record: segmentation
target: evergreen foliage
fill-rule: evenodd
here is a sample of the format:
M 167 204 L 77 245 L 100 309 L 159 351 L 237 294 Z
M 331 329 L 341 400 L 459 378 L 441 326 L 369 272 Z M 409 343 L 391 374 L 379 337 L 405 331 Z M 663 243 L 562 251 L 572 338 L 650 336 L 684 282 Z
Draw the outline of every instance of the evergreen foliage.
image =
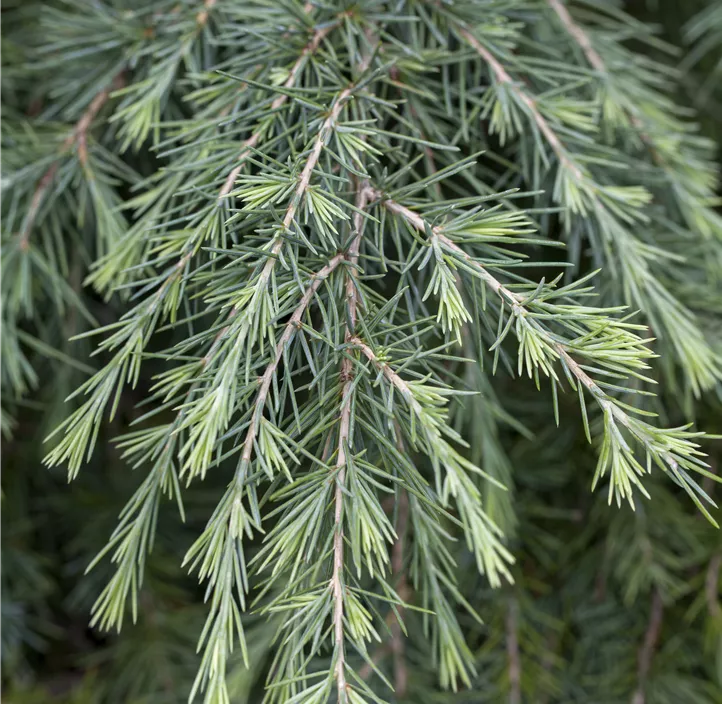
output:
M 596 0 L 370 0 L 364 3 L 285 0 L 58 0 L 11 3 L 4 13 L 2 335 L 3 519 L 3 671 L 14 702 L 177 702 L 299 704 L 386 702 L 722 702 L 719 512 L 714 501 L 718 437 L 722 386 L 722 233 L 715 147 L 680 100 L 682 75 L 700 75 L 700 109 L 714 104 L 722 39 L 722 4 L 712 2 L 682 30 L 692 48 L 681 65 L 656 28 L 616 2 Z

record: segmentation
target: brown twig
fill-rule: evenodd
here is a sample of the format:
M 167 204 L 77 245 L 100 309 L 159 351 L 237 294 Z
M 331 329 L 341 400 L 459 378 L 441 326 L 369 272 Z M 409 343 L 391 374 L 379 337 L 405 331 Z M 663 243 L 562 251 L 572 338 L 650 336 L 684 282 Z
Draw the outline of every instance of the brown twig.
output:
M 317 164 L 327 139 L 343 108 L 352 94 L 354 85 L 352 84 L 341 92 L 335 102 L 329 114 L 321 126 L 316 137 L 315 142 L 299 178 L 297 186 L 285 213 L 282 223 L 284 230 L 289 230 L 295 218 L 298 209 L 303 202 L 303 198 L 310 184 L 312 174 Z M 277 256 L 282 248 L 284 240 L 279 234 L 270 248 L 270 255 L 261 273 L 259 285 L 263 287 L 267 284 L 277 260 Z
M 608 69 L 603 59 L 593 46 L 590 37 L 583 28 L 574 21 L 564 4 L 559 0 L 546 0 L 572 38 L 577 42 L 590 65 L 600 73 L 608 75 Z M 661 164 L 663 160 L 656 147 L 653 139 L 644 129 L 644 125 L 641 119 L 629 110 L 625 110 L 632 126 L 637 130 L 640 138 L 648 148 L 654 160 Z
M 642 646 L 639 653 L 638 660 L 638 685 L 632 699 L 632 704 L 645 704 L 646 699 L 644 690 L 654 654 L 659 638 L 662 626 L 663 612 L 663 604 L 661 596 L 658 590 L 655 590 L 653 594 L 650 612 L 650 618 Z
M 520 653 L 518 637 L 518 623 L 519 609 L 517 601 L 512 597 L 508 606 L 506 622 L 506 646 L 508 659 L 509 695 L 509 704 L 521 704 L 521 668 Z
M 305 292 L 299 304 L 286 325 L 277 345 L 274 356 L 267 366 L 260 380 L 260 384 L 243 447 L 242 462 L 246 463 L 250 461 L 253 446 L 274 374 L 282 358 L 286 346 L 300 326 L 300 322 L 313 297 L 320 286 L 345 258 L 343 254 L 336 254 L 328 263 L 312 277 L 312 282 Z M 220 338 L 228 328 L 226 327 L 219 334 Z
M 413 394 L 406 381 L 385 362 L 379 359 L 371 347 L 358 337 L 354 337 L 349 341 L 360 350 L 372 363 L 400 393 L 416 416 L 419 417 L 423 415 L 423 408 Z
M 536 102 L 518 83 L 514 81 L 506 70 L 490 51 L 485 48 L 467 29 L 459 27 L 458 31 L 475 51 L 479 54 L 491 69 L 497 81 L 509 87 L 529 110 L 534 121 L 561 163 L 579 180 L 583 179 L 583 173 L 569 156 L 565 147 L 551 126 L 541 113 Z
M 584 54 L 592 67 L 599 72 L 606 73 L 606 66 L 600 55 L 594 48 L 588 35 L 579 25 L 575 23 L 564 4 L 559 0 L 546 0 L 557 15 L 568 32 L 580 46 Z
M 87 134 L 95 118 L 109 98 L 113 90 L 119 88 L 123 81 L 123 74 L 122 72 L 115 77 L 111 84 L 102 90 L 95 96 L 70 133 L 63 142 L 59 153 L 57 157 L 39 180 L 34 192 L 27 212 L 22 230 L 19 235 L 19 246 L 25 252 L 29 247 L 29 240 L 33 227 L 45 198 L 59 167 L 59 160 L 74 146 L 78 146 L 78 159 L 84 168 L 87 163 Z
M 336 485 L 334 501 L 334 510 L 333 571 L 330 585 L 332 590 L 334 604 L 333 621 L 336 656 L 335 675 L 340 702 L 345 700 L 346 681 L 345 674 L 345 656 L 343 622 L 344 616 L 344 584 L 343 501 L 345 477 L 346 455 L 351 443 L 352 397 L 354 385 L 354 365 L 350 356 L 345 356 L 341 365 L 340 377 L 342 381 L 341 406 L 336 467 Z M 360 243 L 363 231 L 364 218 L 361 213 L 369 201 L 370 191 L 367 181 L 358 184 L 357 196 L 355 205 L 358 210 L 354 217 L 354 236 L 346 257 L 348 263 L 345 289 L 346 295 L 347 317 L 345 339 L 347 343 L 351 340 L 356 322 L 358 306 L 358 285 L 356 278 Z
M 404 489 L 400 489 L 396 530 L 397 539 L 393 546 L 391 560 L 393 574 L 397 577 L 396 591 L 401 601 L 405 602 L 409 599 L 410 591 L 404 567 L 404 541 L 408 526 L 409 514 L 409 503 L 408 494 Z M 394 691 L 398 697 L 403 698 L 406 694 L 408 687 L 408 673 L 405 660 L 404 636 L 401 629 L 400 616 L 403 612 L 403 607 L 399 606 L 397 616 L 392 610 L 390 614 L 393 618 L 390 625 L 392 637 L 391 645 L 394 656 Z M 396 443 L 400 452 L 404 453 L 404 445 L 401 435 L 401 429 L 396 422 Z
M 336 25 L 331 24 L 317 30 L 296 61 L 282 87 L 288 89 L 293 87 L 308 56 L 316 51 L 323 40 Z M 247 139 L 243 142 L 239 156 L 239 162 L 229 174 L 220 191 L 219 198 L 224 198 L 231 192 L 232 188 L 242 169 L 246 157 L 257 144 L 264 134 L 265 127 L 261 126 Z M 279 94 L 271 104 L 271 110 L 275 111 L 282 107 L 288 99 L 288 94 Z
M 216 4 L 217 0 L 205 0 L 203 4 L 203 9 L 199 11 L 196 17 L 196 23 L 199 29 L 201 29 L 207 24 L 209 17 L 210 11 Z

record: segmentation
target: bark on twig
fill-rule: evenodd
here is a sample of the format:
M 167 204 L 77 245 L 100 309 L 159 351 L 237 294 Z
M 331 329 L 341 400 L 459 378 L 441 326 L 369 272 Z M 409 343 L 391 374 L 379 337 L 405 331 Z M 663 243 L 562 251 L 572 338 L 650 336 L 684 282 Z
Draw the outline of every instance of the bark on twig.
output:
M 512 598 L 509 603 L 506 622 L 506 646 L 508 659 L 509 695 L 509 704 L 521 704 L 521 667 L 520 652 L 518 638 L 518 622 L 519 608 L 516 600 Z
M 642 646 L 639 652 L 638 659 L 638 685 L 632 699 L 632 704 L 645 704 L 646 700 L 645 689 L 655 650 L 657 646 L 662 626 L 663 614 L 663 604 L 661 596 L 658 590 L 655 590 L 653 594 L 650 612 L 650 618 Z
M 352 396 L 354 387 L 354 367 L 352 359 L 345 355 L 341 365 L 340 377 L 342 381 L 341 409 L 336 467 L 336 485 L 334 501 L 334 511 L 333 570 L 331 582 L 334 603 L 333 620 L 336 667 L 335 676 L 340 701 L 345 701 L 343 694 L 347 686 L 345 674 L 344 617 L 344 576 L 343 510 L 345 473 L 347 454 L 351 449 Z M 361 214 L 369 199 L 369 189 L 367 181 L 358 184 L 356 203 L 357 212 L 354 217 L 354 237 L 346 255 L 348 265 L 346 273 L 346 295 L 347 317 L 345 339 L 347 343 L 351 340 L 355 327 L 359 302 L 357 276 L 357 268 L 360 244 L 365 219 Z
M 112 83 L 97 94 L 62 144 L 59 155 L 45 172 L 38 182 L 34 192 L 27 212 L 22 230 L 19 235 L 19 246 L 24 251 L 29 248 L 29 242 L 32 230 L 47 193 L 51 186 L 60 164 L 60 158 L 76 145 L 78 149 L 78 159 L 84 168 L 87 164 L 87 135 L 92 124 L 97 115 L 108 100 L 113 90 L 119 88 L 123 81 L 122 71 L 112 82 Z

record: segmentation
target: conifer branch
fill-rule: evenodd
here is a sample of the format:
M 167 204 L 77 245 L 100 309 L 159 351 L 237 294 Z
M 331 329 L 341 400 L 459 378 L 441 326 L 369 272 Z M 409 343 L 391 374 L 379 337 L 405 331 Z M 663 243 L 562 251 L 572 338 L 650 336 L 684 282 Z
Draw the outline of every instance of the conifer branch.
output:
M 587 180 L 579 167 L 571 158 L 563 143 L 550 124 L 541 113 L 536 102 L 521 86 L 518 82 L 514 81 L 505 68 L 483 44 L 466 28 L 458 27 L 459 33 L 487 64 L 491 69 L 498 83 L 507 86 L 527 108 L 539 130 L 557 157 L 561 165 L 568 169 L 578 181 Z
M 303 204 L 303 199 L 310 184 L 312 175 L 317 165 L 323 149 L 329 138 L 341 112 L 352 95 L 355 87 L 355 81 L 338 94 L 333 103 L 328 115 L 320 127 L 315 138 L 313 145 L 298 179 L 297 185 L 282 220 L 283 231 L 276 236 L 271 244 L 269 257 L 259 277 L 259 289 L 264 290 L 269 280 L 284 242 L 283 234 L 289 230 L 294 221 L 298 209 Z
M 445 473 L 443 479 L 437 472 L 437 482 L 439 494 L 444 497 L 453 497 L 458 508 L 469 549 L 474 554 L 479 572 L 487 577 L 492 587 L 501 586 L 502 578 L 510 582 L 514 581 L 507 565 L 514 563 L 514 557 L 503 543 L 503 536 L 497 525 L 485 514 L 478 489 L 469 477 L 469 473 L 484 473 L 459 454 L 443 435 L 453 435 L 441 420 L 445 417 L 433 412 L 444 403 L 442 395 L 422 383 L 406 381 L 391 365 L 358 336 L 350 338 L 350 345 L 358 348 L 376 369 L 403 398 L 412 416 L 412 442 L 418 438 L 414 429 L 417 425 L 421 428 L 426 439 L 426 451 L 436 467 L 443 466 Z
M 347 454 L 351 449 L 352 396 L 354 387 L 354 372 L 353 361 L 348 357 L 344 357 L 341 364 L 340 378 L 342 382 L 341 395 L 341 407 L 336 468 L 334 507 L 333 569 L 331 583 L 334 604 L 333 621 L 336 664 L 335 671 L 339 704 L 347 700 L 346 688 L 344 631 L 344 538 L 343 534 L 344 494 Z M 354 235 L 346 257 L 348 264 L 345 284 L 347 315 L 345 342 L 349 343 L 355 330 L 358 305 L 358 283 L 356 279 L 360 244 L 363 232 L 364 218 L 362 213 L 368 203 L 371 192 L 367 181 L 361 181 L 358 185 L 355 205 L 357 209 L 354 219 Z
M 652 321 L 662 329 L 657 331 L 659 336 L 669 336 L 679 360 L 685 370 L 690 387 L 697 397 L 703 389 L 711 388 L 722 375 L 722 360 L 704 337 L 693 314 L 654 272 L 652 266 L 659 255 L 629 228 L 632 223 L 647 221 L 647 216 L 641 209 L 651 201 L 651 193 L 643 187 L 633 186 L 610 188 L 593 178 L 588 169 L 583 168 L 543 114 L 537 101 L 509 72 L 487 47 L 458 20 L 452 19 L 458 33 L 477 53 L 487 65 L 498 84 L 508 89 L 529 114 L 533 123 L 556 156 L 562 169 L 557 173 L 553 198 L 569 210 L 563 217 L 567 230 L 571 228 L 571 215 L 578 217 L 592 217 L 596 222 L 596 228 L 607 242 L 604 247 L 605 255 L 610 261 L 612 272 L 622 274 L 625 301 L 628 305 L 642 308 Z M 687 220 L 708 235 L 722 221 L 705 203 L 713 196 L 708 184 L 693 183 L 688 179 L 686 184 L 672 186 Z M 518 127 L 511 115 L 497 119 L 509 123 L 501 129 Z
M 574 21 L 562 0 L 548 0 L 548 4 L 558 17 L 568 33 L 579 46 L 590 65 L 601 75 L 605 83 L 611 84 L 616 101 L 613 105 L 612 113 L 621 113 L 647 149 L 653 162 L 662 170 L 667 184 L 688 226 L 706 239 L 722 231 L 722 220 L 711 205 L 715 202 L 716 185 L 718 181 L 717 171 L 699 151 L 703 143 L 696 137 L 691 139 L 686 135 L 698 131 L 695 125 L 672 119 L 660 107 L 662 95 L 642 82 L 625 84 L 625 77 L 619 71 L 612 74 L 584 28 Z M 638 94 L 640 87 L 651 95 L 642 99 Z M 601 108 L 603 117 L 607 111 L 604 103 Z M 614 120 L 609 117 L 609 121 L 614 128 Z M 617 50 L 622 46 L 617 42 Z
M 78 149 L 78 159 L 84 168 L 87 162 L 87 134 L 93 122 L 102 108 L 111 96 L 112 91 L 120 87 L 123 82 L 123 74 L 119 73 L 110 86 L 106 86 L 95 96 L 70 133 L 63 142 L 59 154 L 40 179 L 32 197 L 19 238 L 21 250 L 27 250 L 29 246 L 29 241 L 34 224 L 48 190 L 52 184 L 59 167 L 59 160 L 76 145 Z
M 77 276 L 114 301 L 108 313 L 94 296 L 91 305 L 108 324 L 77 332 L 100 336 L 97 370 L 71 394 L 77 405 L 61 418 L 47 464 L 68 463 L 71 480 L 87 461 L 98 478 L 85 487 L 111 486 L 129 497 L 108 540 L 98 542 L 87 502 L 66 512 L 81 519 L 78 559 L 97 555 L 91 625 L 104 629 L 139 622 L 112 642 L 115 678 L 102 666 L 97 697 L 125 700 L 189 692 L 210 704 L 262 698 L 266 704 L 355 704 L 413 698 L 419 704 L 456 699 L 442 690 L 505 691 L 510 702 L 547 702 L 570 690 L 592 701 L 608 696 L 598 663 L 633 704 L 661 691 L 659 704 L 673 704 L 652 678 L 654 651 L 667 652 L 661 620 L 678 621 L 680 605 L 661 606 L 661 593 L 695 588 L 698 612 L 717 630 L 720 557 L 710 554 L 710 527 L 691 516 L 666 478 L 688 493 L 709 520 L 713 481 L 690 426 L 659 428 L 650 416 L 708 418 L 710 404 L 694 402 L 722 373 L 715 346 L 720 252 L 711 143 L 701 138 L 667 93 L 672 75 L 658 58 L 637 53 L 657 40 L 645 23 L 598 3 L 577 16 L 573 0 L 545 0 L 522 12 L 512 3 L 440 2 L 349 4 L 220 0 L 152 1 L 127 12 L 108 0 L 43 5 L 41 32 L 32 27 L 12 48 L 32 61 L 10 71 L 3 209 L 10 246 L 3 246 L 2 378 L 19 398 L 36 386 L 57 410 L 44 358 L 64 348 L 64 306 L 82 312 Z M 620 619 L 641 634 L 634 662 L 624 662 L 604 620 L 616 608 Z M 639 308 L 655 331 L 666 393 L 650 403 L 651 334 L 625 307 Z M 609 512 L 588 494 L 602 481 L 615 503 L 644 504 L 644 521 L 625 511 Z M 620 603 L 589 593 L 601 563 L 612 566 Z M 690 691 L 707 691 L 700 668 L 684 657 L 669 666 Z M 112 452 L 93 462 L 118 425 L 120 460 L 136 472 L 117 472 Z M 585 614 L 571 630 L 549 615 L 568 612 L 559 599 Z M 633 601 L 651 578 L 650 614 L 640 614 Z M 538 599 L 537 586 L 561 575 L 563 591 Z M 538 255 L 538 247 L 567 246 L 571 260 Z M 112 99 L 114 128 L 92 142 Z M 699 637 L 675 633 L 686 653 L 699 648 Z M 203 626 L 196 631 L 199 584 L 206 603 Z M 557 270 L 571 274 L 541 281 L 530 269 Z M 123 68 L 126 85 L 116 92 L 107 82 Z M 574 470 L 597 455 L 594 477 Z M 167 524 L 175 501 L 185 529 Z M 43 96 L 42 110 L 27 110 L 35 94 Z M 11 581 L 35 572 L 7 569 Z M 579 412 L 567 415 L 569 389 Z M 579 444 L 582 429 L 593 451 Z
M 391 385 L 398 390 L 416 417 L 423 417 L 424 413 L 424 409 L 413 393 L 407 382 L 373 351 L 374 350 L 359 337 L 353 337 L 348 341 L 360 350 L 377 369 L 382 372 Z
M 298 306 L 287 323 L 276 347 L 274 356 L 266 367 L 262 376 L 251 416 L 250 422 L 243 445 L 242 460 L 244 467 L 250 462 L 254 444 L 271 385 L 286 348 L 299 328 L 304 314 L 319 287 L 345 259 L 344 254 L 337 254 L 321 269 L 310 278 L 312 282 L 305 292 Z
M 568 10 L 561 0 L 546 0 L 572 38 L 577 42 L 590 65 L 601 74 L 608 75 L 608 70 L 606 64 L 599 53 L 595 48 L 587 32 L 573 20 Z M 656 147 L 652 138 L 644 129 L 644 125 L 639 116 L 632 113 L 627 108 L 626 112 L 632 126 L 638 130 L 640 138 L 648 147 L 652 156 L 657 163 L 662 163 L 662 158 Z
M 560 359 L 572 387 L 578 382 L 591 393 L 605 415 L 605 441 L 593 485 L 605 472 L 610 450 L 614 445 L 613 425 L 618 420 L 645 448 L 650 472 L 649 460 L 653 457 L 662 470 L 670 472 L 674 480 L 682 486 L 708 519 L 716 526 L 715 520 L 701 504 L 698 496 L 713 506 L 717 506 L 687 474 L 686 470 L 693 469 L 709 479 L 720 479 L 706 469 L 709 465 L 692 456 L 700 454 L 696 446 L 684 439 L 680 445 L 676 437 L 680 429 L 660 430 L 633 418 L 588 375 L 571 354 L 585 354 L 583 347 L 574 347 L 538 324 L 530 323 L 538 340 L 551 353 L 545 360 L 542 352 L 537 362 L 552 379 L 553 385 L 558 381 L 550 365 L 554 358 Z M 418 231 L 428 233 L 468 266 L 487 286 L 510 305 L 514 315 L 522 323 L 521 336 L 529 333 L 530 311 L 526 302 L 528 298 L 514 292 L 504 285 L 482 265 L 444 234 L 442 225 L 431 226 L 417 213 L 402 205 L 384 197 L 376 190 L 375 195 L 389 211 L 401 217 Z M 635 474 L 642 474 L 639 464 L 633 474 L 622 467 L 612 468 L 609 500 L 616 491 L 618 503 L 624 495 L 631 501 L 629 480 L 636 485 L 644 495 L 648 496 Z M 583 417 L 587 428 L 586 411 L 581 400 Z M 621 445 L 629 455 L 628 459 L 634 464 L 629 448 Z M 592 442 L 588 429 L 587 437 Z
M 270 388 L 280 362 L 318 288 L 344 260 L 344 255 L 338 254 L 314 275 L 300 302 L 287 323 L 275 349 L 275 353 L 262 375 L 252 408 L 249 422 L 242 448 L 242 455 L 222 509 L 215 513 L 205 531 L 187 553 L 184 563 L 191 562 L 191 569 L 200 564 L 199 577 L 209 579 L 209 590 L 213 589 L 213 600 L 206 627 L 198 648 L 205 644 L 205 652 L 202 665 L 195 682 L 191 699 L 198 688 L 209 687 L 207 697 L 219 690 L 227 699 L 225 691 L 225 661 L 232 648 L 232 640 L 224 634 L 231 633 L 235 622 L 246 662 L 248 657 L 239 614 L 232 616 L 235 606 L 221 606 L 232 600 L 234 588 L 241 595 L 248 590 L 246 571 L 241 543 L 245 534 L 250 535 L 252 520 L 246 517 L 242 502 L 253 448 L 257 439 Z M 219 580 L 219 574 L 227 575 L 223 581 Z
M 548 4 L 557 15 L 568 32 L 575 40 L 579 45 L 590 64 L 593 68 L 601 73 L 606 73 L 607 69 L 605 63 L 599 54 L 593 46 L 589 37 L 582 27 L 575 23 L 566 7 L 561 0 L 547 0 Z
M 288 77 L 282 86 L 286 89 L 293 87 L 309 55 L 315 53 L 323 40 L 337 24 L 328 24 L 316 30 L 312 38 L 303 50 L 291 69 Z M 218 198 L 225 198 L 232 190 L 236 180 L 240 174 L 246 157 L 256 146 L 265 133 L 267 127 L 263 124 L 244 142 L 239 155 L 239 162 L 228 175 L 221 189 Z M 280 93 L 271 104 L 271 110 L 275 111 L 282 107 L 288 99 L 288 93 Z

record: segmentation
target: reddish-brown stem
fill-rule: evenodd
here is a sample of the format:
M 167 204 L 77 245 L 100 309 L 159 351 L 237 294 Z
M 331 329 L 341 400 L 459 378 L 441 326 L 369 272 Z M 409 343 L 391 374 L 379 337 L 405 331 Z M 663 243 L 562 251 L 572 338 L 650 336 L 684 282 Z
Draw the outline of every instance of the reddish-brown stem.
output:
M 508 86 L 528 109 L 535 123 L 562 165 L 566 168 L 579 180 L 583 180 L 583 175 L 579 167 L 571 160 L 565 147 L 551 126 L 541 113 L 536 102 L 518 83 L 514 81 L 504 67 L 489 50 L 485 47 L 467 30 L 463 28 L 458 28 L 459 33 L 490 67 L 498 83 Z
M 408 496 L 405 490 L 401 489 L 399 493 L 398 515 L 396 528 L 397 539 L 393 546 L 391 560 L 393 573 L 397 578 L 396 591 L 401 601 L 406 601 L 409 596 L 409 588 L 404 567 L 404 540 L 409 518 L 409 503 Z M 394 656 L 394 690 L 397 697 L 403 698 L 407 692 L 408 684 L 408 673 L 406 665 L 404 647 L 404 638 L 398 618 L 395 614 L 390 626 L 392 637 L 391 645 Z M 399 448 L 402 452 L 403 450 L 399 427 L 397 433 Z M 398 607 L 400 613 L 403 607 Z
M 24 226 L 19 236 L 19 245 L 21 250 L 27 251 L 29 247 L 29 241 L 31 232 L 43 201 L 58 168 L 58 163 L 56 160 L 44 174 L 40 180 L 33 194 L 30 205 L 25 220 Z
M 509 704 L 521 704 L 521 668 L 520 653 L 518 637 L 518 613 L 519 609 L 517 601 L 512 597 L 508 605 L 506 624 L 506 646 L 508 659 L 509 695 Z
M 274 355 L 262 375 L 253 410 L 243 446 L 242 460 L 245 464 L 250 461 L 254 442 L 259 428 L 262 414 L 275 372 L 283 356 L 284 350 L 299 327 L 303 315 L 320 286 L 344 259 L 344 254 L 338 254 L 329 261 L 327 265 L 317 272 L 287 324 L 277 344 Z M 227 329 L 227 326 L 218 335 L 222 336 Z
M 87 163 L 87 134 L 95 118 L 109 98 L 112 91 L 122 85 L 123 77 L 122 72 L 113 80 L 112 84 L 101 91 L 95 96 L 70 133 L 63 142 L 58 156 L 45 172 L 38 182 L 32 197 L 25 220 L 23 228 L 19 236 L 19 247 L 26 252 L 29 246 L 29 239 L 38 214 L 59 167 L 59 159 L 76 145 L 78 149 L 78 159 L 84 168 Z
M 605 62 L 593 46 L 590 38 L 583 28 L 574 21 L 564 4 L 559 0 L 546 0 L 572 38 L 577 42 L 590 65 L 599 73 L 608 74 Z M 655 161 L 661 163 L 662 159 L 654 144 L 654 140 L 644 129 L 644 124 L 639 117 L 626 110 L 627 115 L 633 127 L 638 130 L 639 136 L 648 148 Z
M 292 88 L 308 56 L 315 53 L 323 40 L 335 25 L 331 24 L 317 30 L 296 61 L 283 85 L 285 89 Z M 224 198 L 230 193 L 242 169 L 246 157 L 263 136 L 265 127 L 261 126 L 247 139 L 243 142 L 239 156 L 239 162 L 229 174 L 220 191 L 219 198 Z M 288 94 L 279 94 L 271 104 L 271 110 L 275 111 L 282 107 L 288 99 Z
M 333 622 L 336 660 L 335 671 L 339 702 L 345 701 L 346 680 L 345 673 L 345 654 L 343 625 L 344 613 L 344 591 L 343 496 L 347 455 L 351 441 L 352 400 L 354 368 L 352 359 L 346 355 L 341 364 L 340 378 L 342 382 L 340 418 L 336 467 L 336 486 L 334 500 L 334 517 L 333 568 L 331 582 L 334 603 Z M 345 339 L 347 343 L 351 340 L 356 322 L 358 306 L 358 285 L 356 277 L 360 243 L 363 231 L 364 218 L 361 213 L 368 203 L 370 190 L 366 181 L 359 183 L 355 205 L 358 210 L 354 217 L 354 237 L 347 253 L 346 283 L 345 287 L 347 314 Z
M 547 0 L 549 5 L 557 15 L 567 31 L 575 40 L 579 45 L 590 64 L 596 70 L 603 73 L 606 73 L 606 66 L 599 53 L 595 50 L 587 33 L 578 25 L 574 21 L 564 4 L 559 0 Z
M 646 699 L 645 694 L 645 687 L 655 650 L 657 646 L 662 627 L 663 611 L 663 604 L 661 596 L 658 590 L 655 590 L 653 594 L 650 612 L 650 618 L 642 646 L 639 653 L 638 660 L 638 686 L 632 698 L 632 704 L 645 704 Z

